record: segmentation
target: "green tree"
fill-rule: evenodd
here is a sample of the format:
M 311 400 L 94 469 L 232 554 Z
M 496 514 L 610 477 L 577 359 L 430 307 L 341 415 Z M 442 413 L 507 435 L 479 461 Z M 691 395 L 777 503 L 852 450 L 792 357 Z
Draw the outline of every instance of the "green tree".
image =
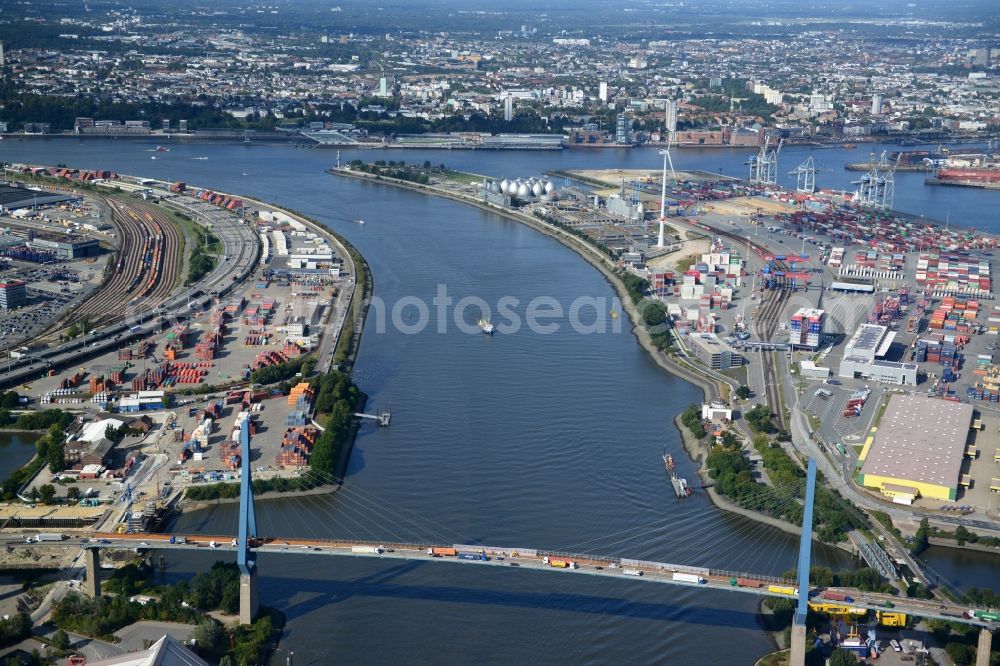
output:
M 918 529 L 915 534 L 911 553 L 915 555 L 918 554 L 928 547 L 929 543 L 929 534 L 930 530 L 929 526 L 929 522 L 927 518 L 923 518 L 920 523 Z
M 51 637 L 51 642 L 54 647 L 61 651 L 68 649 L 70 645 L 70 640 L 68 634 L 62 629 L 57 629 Z
M 945 650 L 956 666 L 970 666 L 975 661 L 975 650 L 972 646 L 960 643 L 951 642 L 945 646 Z
M 956 528 L 954 534 L 958 545 L 965 545 L 966 542 L 970 540 L 970 532 L 963 526 L 961 525 Z
M 67 489 L 67 499 L 73 501 L 78 501 L 81 497 L 82 494 L 80 488 L 76 486 L 72 486 Z
M 213 653 L 218 653 L 224 650 L 226 637 L 224 629 L 220 623 L 210 618 L 205 618 L 195 629 L 193 634 L 200 649 Z
M 836 648 L 831 654 L 828 662 L 830 666 L 855 666 L 858 662 L 857 658 L 853 652 L 840 648 Z
M 746 400 L 750 398 L 752 394 L 751 390 L 747 385 L 742 385 L 737 388 L 735 393 L 737 397 L 742 400 Z

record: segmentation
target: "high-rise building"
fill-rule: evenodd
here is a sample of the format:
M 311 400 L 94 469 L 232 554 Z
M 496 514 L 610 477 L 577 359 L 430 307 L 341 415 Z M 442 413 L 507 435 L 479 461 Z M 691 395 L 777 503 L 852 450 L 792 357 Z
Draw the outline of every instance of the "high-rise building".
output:
M 0 67 L 4 66 L 5 64 L 5 60 L 3 44 L 4 43 L 0 42 Z
M 27 299 L 26 286 L 25 282 L 18 280 L 11 280 L 6 282 L 0 283 L 0 308 L 5 309 L 12 309 L 23 306 L 27 303 Z
M 185 119 L 180 119 L 179 122 L 179 132 L 184 133 L 188 132 L 188 127 L 187 120 Z
M 874 94 L 872 99 L 871 115 L 881 115 L 883 111 L 883 99 L 882 95 Z
M 616 143 L 625 145 L 627 144 L 631 144 L 631 127 L 627 116 L 624 112 L 619 114 L 618 113 L 616 128 Z
M 384 76 L 379 79 L 379 96 L 384 97 L 388 96 L 387 85 L 387 80 Z
M 170 119 L 164 118 L 162 121 L 162 130 L 165 132 L 169 132 L 171 127 L 171 123 Z
M 509 93 L 504 94 L 504 120 L 509 123 L 513 118 L 513 96 Z
M 668 132 L 677 132 L 677 119 L 678 105 L 676 100 L 668 99 L 665 103 L 665 126 Z
M 824 310 L 812 308 L 800 308 L 792 317 L 790 323 L 790 337 L 789 342 L 792 347 L 818 349 L 823 342 L 826 314 Z
M 601 102 L 607 102 L 608 96 L 608 83 L 605 81 L 601 81 L 599 84 L 599 98 Z

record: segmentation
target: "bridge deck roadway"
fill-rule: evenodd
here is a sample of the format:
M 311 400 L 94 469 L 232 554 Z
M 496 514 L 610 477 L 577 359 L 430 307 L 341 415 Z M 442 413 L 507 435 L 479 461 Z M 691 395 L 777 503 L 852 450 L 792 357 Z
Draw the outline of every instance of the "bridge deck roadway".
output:
M 441 547 L 430 544 L 401 544 L 353 541 L 337 541 L 289 538 L 264 539 L 253 549 L 256 553 L 362 557 L 392 560 L 417 560 L 559 572 L 568 575 L 593 575 L 775 597 L 787 597 L 791 595 L 769 589 L 770 585 L 794 588 L 795 582 L 756 574 L 732 572 L 665 563 L 647 562 L 636 563 L 626 559 L 519 548 L 484 546 L 488 560 L 461 559 L 454 556 L 428 556 L 428 548 Z M 963 616 L 968 607 L 925 600 L 901 598 L 849 588 L 834 588 L 854 598 L 847 606 L 903 613 L 924 618 L 952 621 L 980 627 L 995 628 L 994 623 Z M 85 548 L 236 551 L 232 536 L 188 535 L 174 535 L 176 543 L 169 543 L 171 534 L 99 534 L 94 538 L 79 544 Z M 578 569 L 555 568 L 543 562 L 545 556 L 574 561 Z M 700 584 L 673 578 L 674 573 L 688 573 L 701 570 L 705 582 Z M 733 576 L 761 582 L 761 587 L 735 586 L 730 583 Z M 357 552 L 351 549 L 360 546 L 383 546 L 383 552 Z M 641 571 L 641 576 L 624 574 L 625 569 Z M 48 542 L 30 546 L 58 546 L 61 542 Z M 837 603 L 826 600 L 817 599 L 818 603 Z M 891 609 L 886 606 L 887 601 L 893 605 Z

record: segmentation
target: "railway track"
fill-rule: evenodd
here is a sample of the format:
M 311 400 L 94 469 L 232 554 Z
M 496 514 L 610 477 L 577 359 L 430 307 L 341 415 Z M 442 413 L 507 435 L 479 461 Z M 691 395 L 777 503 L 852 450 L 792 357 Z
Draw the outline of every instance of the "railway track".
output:
M 74 314 L 74 321 L 81 321 L 85 318 L 98 319 L 104 324 L 115 321 L 129 314 L 153 310 L 167 299 L 173 289 L 177 276 L 176 258 L 180 251 L 180 235 L 175 225 L 160 211 L 135 203 L 108 198 L 108 202 L 112 210 L 112 217 L 121 234 L 121 247 L 110 277 L 104 288 L 82 303 Z
M 775 351 L 762 351 L 760 353 L 765 385 L 765 400 L 779 429 L 786 430 L 788 426 L 781 405 L 779 379 Z M 782 288 L 777 295 L 765 304 L 753 323 L 755 335 L 762 341 L 770 341 L 777 330 L 785 307 L 789 298 L 788 289 Z M 762 259 L 772 256 L 771 252 L 765 247 L 750 240 L 729 232 L 702 224 L 693 224 L 698 228 L 720 237 L 726 238 L 732 242 L 734 248 L 747 247 Z M 789 270 L 786 262 L 774 260 L 774 266 L 778 272 L 785 272 Z

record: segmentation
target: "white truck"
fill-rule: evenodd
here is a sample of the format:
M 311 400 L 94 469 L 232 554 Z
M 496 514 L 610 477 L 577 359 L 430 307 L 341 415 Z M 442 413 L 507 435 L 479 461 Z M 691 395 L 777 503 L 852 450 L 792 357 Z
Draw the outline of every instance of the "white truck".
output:
M 382 548 L 377 546 L 351 546 L 351 552 L 356 554 L 373 555 L 377 555 L 383 552 Z
M 695 574 L 676 572 L 672 574 L 672 579 L 675 581 L 698 584 L 705 584 L 706 582 L 705 578 Z
M 624 575 L 635 576 L 639 577 L 643 576 L 643 571 L 636 569 L 629 568 L 625 568 L 621 571 Z
M 33 540 L 37 543 L 46 542 L 59 542 L 64 540 L 64 535 L 60 533 L 40 533 L 35 535 Z

